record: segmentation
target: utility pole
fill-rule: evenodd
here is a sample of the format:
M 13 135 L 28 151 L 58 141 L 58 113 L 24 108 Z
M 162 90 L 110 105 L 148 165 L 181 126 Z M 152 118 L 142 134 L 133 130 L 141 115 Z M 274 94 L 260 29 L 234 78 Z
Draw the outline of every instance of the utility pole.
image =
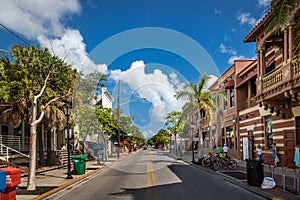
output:
M 117 115 L 118 121 L 117 119 L 118 123 L 118 133 L 117 135 L 118 143 L 117 158 L 120 158 L 120 90 L 121 84 L 119 79 L 118 86 L 118 107 L 117 111 L 118 115 L 117 113 L 118 117 Z

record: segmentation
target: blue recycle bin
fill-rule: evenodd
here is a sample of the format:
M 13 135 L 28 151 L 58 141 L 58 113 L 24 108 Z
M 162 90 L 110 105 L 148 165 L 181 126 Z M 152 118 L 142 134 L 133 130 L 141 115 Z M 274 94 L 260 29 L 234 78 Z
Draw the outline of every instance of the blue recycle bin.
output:
M 4 190 L 6 187 L 6 171 L 0 170 L 0 192 L 4 192 Z

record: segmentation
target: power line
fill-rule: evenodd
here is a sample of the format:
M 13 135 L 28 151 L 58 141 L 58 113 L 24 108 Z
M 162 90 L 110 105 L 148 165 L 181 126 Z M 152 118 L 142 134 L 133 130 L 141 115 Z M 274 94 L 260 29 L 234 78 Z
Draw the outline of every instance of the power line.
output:
M 27 45 L 30 46 L 31 44 L 24 39 L 22 38 L 14 32 L 1 23 L 0 22 L 0 26 L 1 26 L 10 33 L 20 40 Z

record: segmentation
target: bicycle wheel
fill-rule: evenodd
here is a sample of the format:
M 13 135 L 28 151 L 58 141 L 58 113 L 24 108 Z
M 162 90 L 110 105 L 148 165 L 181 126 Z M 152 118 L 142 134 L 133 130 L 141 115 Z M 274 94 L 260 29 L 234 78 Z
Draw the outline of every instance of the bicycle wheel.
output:
M 237 163 L 234 159 L 230 159 L 229 162 L 229 169 L 234 170 L 237 168 Z
M 210 166 L 210 158 L 203 158 L 201 163 L 202 163 L 203 166 L 208 167 Z
M 212 169 L 215 171 L 219 170 L 220 166 L 220 164 L 218 160 L 214 160 L 211 164 L 212 165 Z

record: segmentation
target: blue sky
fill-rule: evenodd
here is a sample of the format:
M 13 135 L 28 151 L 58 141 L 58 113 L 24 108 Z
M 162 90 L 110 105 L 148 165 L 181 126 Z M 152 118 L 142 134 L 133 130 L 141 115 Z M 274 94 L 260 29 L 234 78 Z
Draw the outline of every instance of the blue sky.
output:
M 187 0 L 90 0 L 83 1 L 71 0 L 62 1 L 50 0 L 41 1 L 37 0 L 5 0 L 1 2 L 0 15 L 0 23 L 4 25 L 29 43 L 51 48 L 55 54 L 65 59 L 76 68 L 89 72 L 97 69 L 108 75 L 109 81 L 105 84 L 111 93 L 117 100 L 117 81 L 121 80 L 121 102 L 125 103 L 122 109 L 123 113 L 136 116 L 134 122 L 148 137 L 164 126 L 164 116 L 173 110 L 179 110 L 184 102 L 175 100 L 174 94 L 179 90 L 183 82 L 197 82 L 201 73 L 218 76 L 226 71 L 231 65 L 234 59 L 256 58 L 254 44 L 244 44 L 243 40 L 261 18 L 269 4 L 270 0 L 213 0 L 209 1 Z M 7 50 L 14 44 L 24 44 L 22 41 L 1 27 L 0 32 L 0 49 Z M 147 102 L 135 101 L 141 97 L 147 97 Z M 134 102 L 126 104 L 129 100 Z M 116 100 L 113 106 L 116 107 Z

